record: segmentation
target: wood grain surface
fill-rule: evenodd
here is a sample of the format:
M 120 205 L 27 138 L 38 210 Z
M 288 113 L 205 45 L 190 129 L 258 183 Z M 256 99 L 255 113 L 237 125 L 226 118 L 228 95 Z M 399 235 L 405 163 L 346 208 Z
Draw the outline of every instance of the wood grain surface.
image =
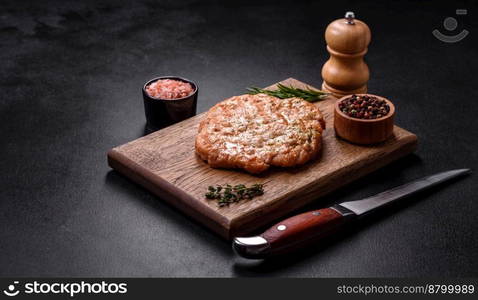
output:
M 288 252 L 331 235 L 339 230 L 348 219 L 332 208 L 325 208 L 317 210 L 306 212 L 281 221 L 270 228 L 260 235 L 271 245 L 268 251 L 275 254 Z
M 263 226 L 312 201 L 411 152 L 416 148 L 417 138 L 414 134 L 395 126 L 393 136 L 384 143 L 372 146 L 360 146 L 351 144 L 334 136 L 333 114 L 336 98 L 330 97 L 317 103 L 325 118 L 327 127 L 323 136 L 323 149 L 319 158 L 302 166 L 293 168 L 273 168 L 260 175 L 252 175 L 238 170 L 216 169 L 211 168 L 195 154 L 194 142 L 199 122 L 204 113 L 110 150 L 108 154 L 108 162 L 111 167 L 184 212 L 222 236 L 229 239 L 236 235 L 243 235 Z M 204 195 L 209 185 L 224 184 L 241 184 L 249 185 L 256 183 L 265 183 L 265 195 L 250 200 L 232 204 L 228 207 L 219 207 L 215 201 L 205 199 Z M 303 87 L 307 85 L 289 77 L 281 84 Z
M 340 97 L 354 93 L 367 93 L 367 83 L 369 79 L 369 69 L 364 60 L 364 56 L 368 50 L 368 46 L 371 40 L 371 33 L 367 24 L 354 18 L 351 25 L 346 19 L 342 18 L 334 21 L 327 26 L 325 34 L 325 38 L 327 45 L 327 50 L 330 54 L 330 58 L 324 65 L 321 72 L 323 80 L 322 89 L 330 92 L 337 97 Z

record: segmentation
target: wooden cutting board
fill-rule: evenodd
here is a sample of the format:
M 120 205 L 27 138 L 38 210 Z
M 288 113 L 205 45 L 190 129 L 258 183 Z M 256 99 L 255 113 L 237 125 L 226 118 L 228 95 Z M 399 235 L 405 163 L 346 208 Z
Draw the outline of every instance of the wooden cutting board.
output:
M 213 169 L 195 155 L 194 142 L 199 122 L 203 118 L 204 113 L 110 150 L 108 154 L 108 162 L 111 167 L 147 189 L 227 239 L 237 235 L 243 235 L 269 223 L 310 202 L 415 150 L 417 142 L 417 136 L 395 125 L 394 136 L 382 144 L 373 146 L 360 146 L 351 144 L 336 137 L 333 128 L 333 106 L 336 99 L 331 97 L 315 104 L 321 109 L 326 121 L 326 129 L 323 136 L 323 150 L 319 158 L 300 167 L 285 169 L 276 168 L 258 176 L 235 170 Z M 215 201 L 205 199 L 204 195 L 209 185 L 224 184 L 236 185 L 242 183 L 248 185 L 255 183 L 265 183 L 265 195 L 250 200 L 232 204 L 228 207 L 219 207 Z M 305 84 L 291 78 L 280 83 L 304 88 Z

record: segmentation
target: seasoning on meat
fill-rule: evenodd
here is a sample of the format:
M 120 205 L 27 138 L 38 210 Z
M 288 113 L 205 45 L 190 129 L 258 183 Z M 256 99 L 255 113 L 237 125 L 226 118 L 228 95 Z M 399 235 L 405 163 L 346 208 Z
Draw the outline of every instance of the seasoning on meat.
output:
M 290 167 L 302 164 L 317 156 L 321 146 L 321 135 L 325 124 L 320 111 L 316 106 L 299 98 L 280 99 L 263 94 L 237 96 L 225 100 L 212 107 L 200 124 L 198 134 L 195 141 L 196 151 L 201 158 L 209 163 L 212 167 L 241 168 L 251 173 L 259 173 L 265 171 L 271 166 Z

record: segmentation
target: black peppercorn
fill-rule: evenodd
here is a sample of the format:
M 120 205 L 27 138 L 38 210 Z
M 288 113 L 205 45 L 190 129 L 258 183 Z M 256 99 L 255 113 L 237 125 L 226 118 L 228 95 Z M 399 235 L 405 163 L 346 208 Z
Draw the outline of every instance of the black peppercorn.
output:
M 350 97 L 343 100 L 339 103 L 339 109 L 345 114 L 349 116 L 354 118 L 365 119 L 375 119 L 380 118 L 387 115 L 390 111 L 390 106 L 383 100 L 373 96 L 364 95 L 358 96 L 354 94 Z

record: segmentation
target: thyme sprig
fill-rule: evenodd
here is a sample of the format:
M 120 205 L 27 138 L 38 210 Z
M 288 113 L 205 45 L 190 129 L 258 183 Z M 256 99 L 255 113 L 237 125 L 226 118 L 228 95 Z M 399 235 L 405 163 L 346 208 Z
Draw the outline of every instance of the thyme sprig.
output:
M 225 186 L 219 185 L 215 186 L 209 186 L 208 191 L 205 195 L 206 199 L 217 200 L 219 207 L 227 206 L 231 203 L 237 202 L 241 200 L 248 199 L 248 200 L 253 198 L 264 194 L 263 184 L 254 184 L 250 187 L 248 187 L 243 184 L 239 184 L 234 186 L 227 184 Z
M 262 93 L 275 97 L 282 99 L 297 97 L 301 98 L 309 102 L 314 102 L 319 101 L 327 97 L 329 93 L 319 90 L 313 90 L 308 87 L 306 89 L 296 88 L 290 86 L 286 86 L 282 84 L 277 84 L 277 90 L 270 90 L 262 89 L 257 87 L 253 87 L 247 88 L 249 94 L 253 94 L 251 95 Z

